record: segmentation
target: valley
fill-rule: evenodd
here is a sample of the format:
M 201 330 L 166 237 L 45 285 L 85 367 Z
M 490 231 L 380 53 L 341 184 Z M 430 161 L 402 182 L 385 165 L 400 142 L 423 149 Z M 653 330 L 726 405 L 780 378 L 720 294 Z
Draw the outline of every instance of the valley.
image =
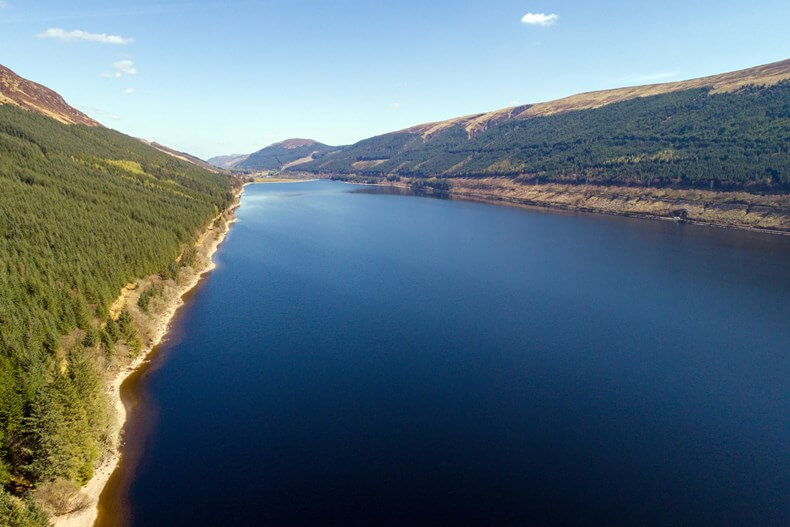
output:
M 780 314 L 790 291 L 786 272 L 790 229 L 790 59 L 685 81 L 616 88 L 421 124 L 337 146 L 306 138 L 286 139 L 250 153 L 202 157 L 111 129 L 68 103 L 58 93 L 0 66 L 0 525 L 15 527 L 153 525 L 285 524 L 396 525 L 529 522 L 530 518 L 569 524 L 587 516 L 627 525 L 653 512 L 667 523 L 761 519 L 767 523 L 787 515 L 772 502 L 786 463 L 775 461 L 787 415 L 781 403 L 766 406 L 762 386 L 781 394 L 788 334 Z M 658 496 L 639 479 L 654 457 L 671 470 L 653 475 L 665 493 Z M 589 459 L 604 460 L 574 488 L 558 483 Z M 568 507 L 551 507 L 538 498 L 547 480 Z M 98 74 L 105 80 L 138 74 L 125 58 L 124 72 Z M 599 416 L 627 424 L 613 432 Z M 703 492 L 710 501 L 692 501 L 693 491 Z M 247 501 L 239 508 L 223 492 Z

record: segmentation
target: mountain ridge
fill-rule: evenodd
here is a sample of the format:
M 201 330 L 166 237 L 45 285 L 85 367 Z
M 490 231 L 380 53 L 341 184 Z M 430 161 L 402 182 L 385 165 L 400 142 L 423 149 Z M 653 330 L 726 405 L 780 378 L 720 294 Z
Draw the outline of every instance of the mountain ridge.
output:
M 47 87 L 24 78 L 5 66 L 0 65 L 0 105 L 8 104 L 45 115 L 65 124 L 81 124 L 89 126 L 102 126 L 101 124 L 68 104 L 59 94 Z
M 528 182 L 547 182 L 632 185 L 669 185 L 690 187 L 766 190 L 790 187 L 790 168 L 786 154 L 790 118 L 787 107 L 790 90 L 790 59 L 770 64 L 691 80 L 585 93 L 547 102 L 516 107 L 415 126 L 362 140 L 355 144 L 320 153 L 292 168 L 309 173 L 367 178 L 402 177 L 449 180 L 459 177 L 506 177 Z
M 229 168 L 236 170 L 255 171 L 288 169 L 312 161 L 316 155 L 337 149 L 336 148 L 311 139 L 297 138 L 291 138 L 267 146 L 233 163 Z
M 227 155 L 220 155 L 208 158 L 206 162 L 216 167 L 224 169 L 232 169 L 234 165 L 248 157 L 248 154 L 231 154 Z
M 746 85 L 770 86 L 790 78 L 790 58 L 776 62 L 729 72 L 680 81 L 631 86 L 585 92 L 553 100 L 509 107 L 492 111 L 415 125 L 393 133 L 418 133 L 427 138 L 452 126 L 463 125 L 470 137 L 486 129 L 489 125 L 512 119 L 526 119 L 531 117 L 546 116 L 569 111 L 595 108 L 636 98 L 696 88 L 711 87 L 711 93 L 722 93 L 731 92 Z

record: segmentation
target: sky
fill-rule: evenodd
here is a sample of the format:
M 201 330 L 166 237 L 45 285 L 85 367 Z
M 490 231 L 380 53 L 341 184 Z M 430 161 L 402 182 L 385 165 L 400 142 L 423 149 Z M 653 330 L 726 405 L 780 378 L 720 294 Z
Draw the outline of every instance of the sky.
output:
M 730 71 L 790 58 L 790 4 L 787 0 L 735 1 L 669 0 L 645 2 L 626 1 L 438 0 L 112 0 L 0 0 L 0 62 L 19 74 L 56 90 L 71 104 L 111 128 L 207 158 L 218 154 L 249 153 L 288 137 L 306 137 L 337 146 L 417 124 L 516 105 L 549 100 L 585 91 L 683 79 Z

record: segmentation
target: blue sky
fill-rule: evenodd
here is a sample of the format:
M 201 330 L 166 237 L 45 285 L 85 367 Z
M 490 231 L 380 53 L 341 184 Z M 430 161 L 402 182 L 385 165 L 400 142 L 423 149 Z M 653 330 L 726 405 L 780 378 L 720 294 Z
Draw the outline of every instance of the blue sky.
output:
M 537 102 L 589 90 L 684 79 L 748 67 L 790 57 L 790 1 L 763 0 L 759 2 L 667 0 L 660 2 L 462 0 L 458 1 L 290 0 L 145 0 L 125 1 L 0 0 L 0 63 L 61 93 L 67 101 L 110 127 L 205 157 L 236 152 L 247 153 L 288 137 L 308 137 L 331 144 L 348 144 L 363 138 L 417 124 L 524 103 Z

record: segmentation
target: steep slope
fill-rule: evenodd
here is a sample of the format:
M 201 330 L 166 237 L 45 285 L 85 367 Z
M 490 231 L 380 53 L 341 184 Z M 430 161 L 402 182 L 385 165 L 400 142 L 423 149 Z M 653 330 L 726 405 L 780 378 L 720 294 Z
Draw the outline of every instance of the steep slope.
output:
M 310 139 L 290 139 L 266 147 L 250 155 L 245 159 L 236 163 L 233 168 L 239 170 L 257 171 L 262 170 L 276 170 L 295 167 L 311 161 L 315 157 L 334 148 Z
M 182 160 L 186 161 L 211 172 L 219 173 L 221 167 L 218 167 L 190 154 L 173 149 L 158 143 L 141 139 L 146 144 L 162 152 Z
M 84 124 L 90 126 L 100 126 L 100 124 L 83 113 L 68 105 L 60 95 L 46 87 L 23 78 L 4 66 L 0 65 L 0 104 L 10 104 L 48 116 L 60 122 L 71 124 Z
M 790 60 L 773 64 L 690 81 L 587 93 L 559 100 L 418 126 L 368 139 L 300 165 L 298 170 L 363 176 L 460 177 L 502 176 L 529 181 L 638 185 L 667 184 L 686 186 L 742 188 L 786 188 L 790 183 L 790 160 L 787 155 L 789 121 L 787 106 L 790 93 Z
M 127 365 L 146 343 L 147 336 L 139 315 L 116 309 L 115 302 L 124 285 L 146 276 L 159 275 L 153 301 L 194 263 L 195 243 L 233 201 L 235 181 L 162 152 L 136 139 L 100 126 L 83 126 L 77 111 L 61 105 L 62 98 L 41 86 L 34 105 L 0 104 L 0 335 L 0 525 L 10 524 L 8 514 L 30 516 L 30 525 L 44 525 L 34 504 L 23 505 L 8 493 L 24 496 L 31 488 L 50 513 L 63 512 L 64 489 L 73 489 L 90 478 L 96 463 L 112 444 L 111 421 L 105 378 Z M 18 93 L 31 94 L 28 81 L 16 83 Z M 59 102 L 42 108 L 42 100 Z
M 207 162 L 212 165 L 219 168 L 226 169 L 233 169 L 239 163 L 247 159 L 250 156 L 243 154 L 233 154 L 229 155 L 216 156 L 208 159 Z

